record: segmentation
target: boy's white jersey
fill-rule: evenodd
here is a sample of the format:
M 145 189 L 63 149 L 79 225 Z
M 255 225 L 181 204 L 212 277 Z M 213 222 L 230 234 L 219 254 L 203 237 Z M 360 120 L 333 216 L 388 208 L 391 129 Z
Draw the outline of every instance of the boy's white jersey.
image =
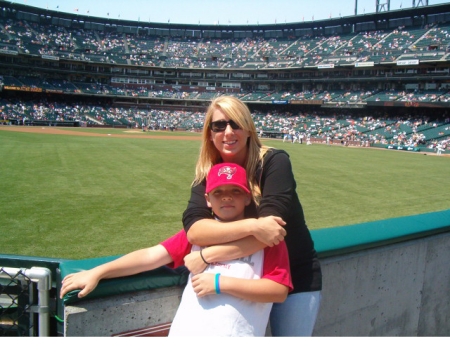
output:
M 193 289 L 191 280 L 192 274 L 190 274 L 187 284 L 183 293 L 180 305 L 173 320 L 169 336 L 264 336 L 273 303 L 250 302 L 224 293 L 211 295 L 199 298 Z M 263 273 L 264 257 L 264 250 L 260 250 L 254 254 L 240 259 L 219 263 L 210 264 L 204 272 L 245 279 L 260 279 Z M 198 251 L 202 248 L 197 246 L 192 246 L 192 251 Z

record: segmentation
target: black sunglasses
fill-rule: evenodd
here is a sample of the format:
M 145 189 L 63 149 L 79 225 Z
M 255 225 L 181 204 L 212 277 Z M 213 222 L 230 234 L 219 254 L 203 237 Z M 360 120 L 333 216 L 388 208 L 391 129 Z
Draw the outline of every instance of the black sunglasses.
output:
M 225 131 L 226 128 L 228 124 L 230 125 L 233 130 L 241 129 L 241 128 L 237 123 L 232 120 L 227 121 L 223 120 L 218 120 L 220 121 L 215 121 L 210 123 L 210 129 L 214 132 L 220 132 Z

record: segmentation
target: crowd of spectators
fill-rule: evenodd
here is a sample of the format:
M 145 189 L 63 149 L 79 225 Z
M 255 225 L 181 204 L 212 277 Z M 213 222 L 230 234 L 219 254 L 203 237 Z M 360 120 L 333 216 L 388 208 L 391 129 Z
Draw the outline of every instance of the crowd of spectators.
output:
M 294 112 L 275 110 L 270 110 L 266 112 L 254 110 L 253 116 L 258 132 L 277 132 L 284 134 L 292 130 L 325 141 L 330 139 L 339 141 L 344 144 L 349 141 L 373 144 L 414 147 L 426 147 L 434 149 L 439 145 L 446 151 L 449 147 L 450 133 L 450 118 L 434 120 L 423 115 L 413 114 L 408 117 L 392 117 L 388 118 L 382 113 L 360 117 L 356 114 L 351 113 L 330 115 L 327 111 L 314 111 Z M 170 129 L 193 131 L 199 131 L 203 128 L 204 111 L 155 109 L 150 107 L 129 107 L 106 104 L 80 102 L 68 103 L 55 102 L 44 99 L 36 101 L 9 100 L 3 99 L 0 102 L 0 121 L 5 123 L 12 120 L 23 120 L 24 124 L 34 121 L 79 121 L 94 125 L 116 125 L 139 128 L 143 125 L 151 130 Z
M 361 87 L 361 89 L 335 90 L 320 90 L 316 89 L 300 91 L 285 90 L 281 91 L 248 91 L 241 89 L 240 93 L 232 92 L 227 93 L 235 95 L 244 101 L 263 101 L 283 100 L 287 101 L 296 100 L 320 100 L 325 103 L 334 104 L 338 107 L 344 105 L 359 104 L 374 101 L 408 102 L 412 104 L 422 102 L 450 102 L 450 90 L 445 87 L 431 90 L 382 90 L 374 88 L 367 88 Z M 8 86 L 40 88 L 44 90 L 61 90 L 67 93 L 81 93 L 108 96 L 122 96 L 152 98 L 193 99 L 210 99 L 223 93 L 218 91 L 208 92 L 193 90 L 188 92 L 177 89 L 165 89 L 153 88 L 153 85 L 104 84 L 93 82 L 71 82 L 67 80 L 47 78 L 19 76 L 2 76 L 1 84 Z
M 130 128 L 141 127 L 143 123 L 151 129 L 167 129 L 171 127 L 188 130 L 202 129 L 203 123 L 203 119 L 204 113 L 197 111 L 193 112 L 188 110 L 168 110 L 136 107 L 114 106 L 110 104 L 88 103 L 81 101 L 70 103 L 51 101 L 47 99 L 43 99 L 32 101 L 25 101 L 17 99 L 0 99 L 0 120 L 5 124 L 11 121 L 19 121 L 26 125 L 34 121 L 52 121 L 56 122 L 71 121 L 78 121 L 87 123 L 93 125 L 115 125 L 126 126 Z
M 428 25 L 422 28 L 408 28 L 402 27 L 385 31 L 375 30 L 349 34 L 322 36 L 303 35 L 274 38 L 259 37 L 234 39 L 223 38 L 199 38 L 175 36 L 150 35 L 143 31 L 137 31 L 133 34 L 111 30 L 91 30 L 51 25 L 43 25 L 29 21 L 6 18 L 1 18 L 0 23 L 0 48 L 14 50 L 19 52 L 53 56 L 78 60 L 131 64 L 143 66 L 186 67 L 206 68 L 211 67 L 233 68 L 246 67 L 292 67 L 344 62 L 349 63 L 369 61 L 382 62 L 395 60 L 406 54 L 441 53 L 441 58 L 446 54 L 449 25 L 444 23 Z

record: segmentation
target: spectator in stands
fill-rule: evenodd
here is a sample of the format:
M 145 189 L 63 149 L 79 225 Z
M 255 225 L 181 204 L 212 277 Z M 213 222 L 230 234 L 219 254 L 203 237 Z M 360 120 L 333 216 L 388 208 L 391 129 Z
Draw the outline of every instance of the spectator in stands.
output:
M 289 253 L 290 266 L 294 289 L 285 302 L 274 304 L 270 319 L 272 336 L 311 336 L 320 305 L 322 284 L 321 268 L 310 233 L 305 222 L 303 210 L 296 191 L 296 184 L 289 158 L 286 152 L 262 145 L 259 139 L 248 107 L 239 99 L 229 96 L 221 96 L 212 101 L 206 113 L 203 131 L 203 142 L 197 163 L 195 176 L 188 205 L 183 215 L 184 228 L 191 243 L 202 246 L 212 246 L 204 249 L 204 258 L 210 262 L 218 262 L 231 258 L 244 257 L 262 248 L 276 245 L 285 238 Z M 220 162 L 235 163 L 245 167 L 249 177 L 253 200 L 246 210 L 248 219 L 222 224 L 212 218 L 211 212 L 204 200 L 205 186 L 205 179 L 211 167 Z M 186 265 L 193 274 L 201 273 L 206 266 L 197 251 L 185 257 Z M 219 241 L 227 246 L 217 245 Z
M 122 257 L 89 270 L 68 275 L 63 279 L 60 295 L 61 299 L 68 291 L 80 289 L 79 297 L 84 297 L 94 289 L 101 279 L 113 278 L 131 275 L 154 269 L 167 264 L 176 267 L 183 265 L 183 258 L 193 250 L 198 251 L 206 268 L 203 273 L 195 275 L 191 273 L 178 309 L 172 323 L 169 336 L 265 336 L 270 312 L 273 302 L 282 302 L 292 288 L 286 244 L 282 242 L 276 246 L 257 251 L 245 259 L 235 259 L 218 263 L 207 262 L 202 253 L 204 249 L 188 243 L 186 234 L 183 230 L 172 237 L 158 245 L 130 253 Z M 223 163 L 213 166 L 208 174 L 204 198 L 213 211 L 216 219 L 220 223 L 236 221 L 244 218 L 245 206 L 249 205 L 252 199 L 245 169 L 236 164 Z

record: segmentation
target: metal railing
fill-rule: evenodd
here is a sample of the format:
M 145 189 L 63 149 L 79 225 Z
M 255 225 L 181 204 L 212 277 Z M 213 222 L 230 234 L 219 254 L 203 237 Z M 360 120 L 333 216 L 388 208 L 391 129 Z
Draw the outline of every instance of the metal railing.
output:
M 50 336 L 50 304 L 51 272 L 48 268 L 33 267 L 29 269 L 2 267 L 0 265 L 0 336 Z

